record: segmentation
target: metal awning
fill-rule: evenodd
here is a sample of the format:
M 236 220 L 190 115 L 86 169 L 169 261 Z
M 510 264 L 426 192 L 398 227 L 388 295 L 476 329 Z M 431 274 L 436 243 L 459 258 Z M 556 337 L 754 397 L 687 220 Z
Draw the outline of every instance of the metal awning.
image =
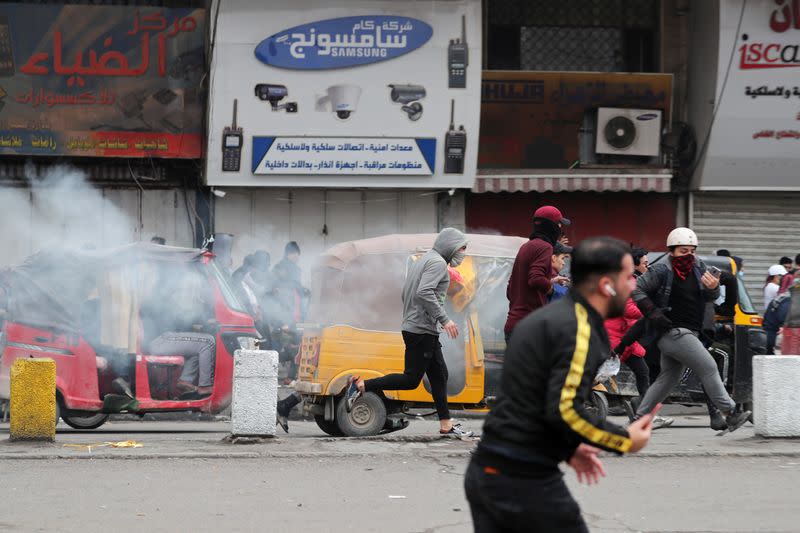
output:
M 651 169 L 643 170 L 621 169 L 539 170 L 496 169 L 479 169 L 472 191 L 477 193 L 492 192 L 566 192 L 588 191 L 601 192 L 655 192 L 670 193 L 672 173 L 666 169 Z

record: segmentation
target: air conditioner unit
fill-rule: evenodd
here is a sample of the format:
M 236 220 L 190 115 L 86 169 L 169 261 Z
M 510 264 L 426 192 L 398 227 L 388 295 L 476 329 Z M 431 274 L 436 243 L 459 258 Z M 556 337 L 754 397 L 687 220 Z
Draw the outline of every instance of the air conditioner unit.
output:
M 598 108 L 597 115 L 596 154 L 605 154 L 658 157 L 660 153 L 661 130 L 662 124 L 662 111 L 658 110 L 631 109 L 625 108 Z

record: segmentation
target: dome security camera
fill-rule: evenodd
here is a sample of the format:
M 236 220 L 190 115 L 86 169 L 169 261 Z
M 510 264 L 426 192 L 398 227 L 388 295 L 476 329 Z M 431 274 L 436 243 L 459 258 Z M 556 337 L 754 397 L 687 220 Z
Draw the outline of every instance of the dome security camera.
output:
M 331 86 L 327 88 L 326 95 L 317 100 L 317 110 L 327 110 L 327 103 L 330 102 L 331 109 L 339 120 L 348 120 L 354 111 L 355 113 L 362 90 L 359 86 L 346 84 Z

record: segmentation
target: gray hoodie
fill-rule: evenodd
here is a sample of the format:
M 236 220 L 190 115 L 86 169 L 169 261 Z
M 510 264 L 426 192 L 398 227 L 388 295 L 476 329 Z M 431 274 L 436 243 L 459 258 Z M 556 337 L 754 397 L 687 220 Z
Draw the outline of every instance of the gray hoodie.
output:
M 447 267 L 456 252 L 468 243 L 466 237 L 459 229 L 445 228 L 439 234 L 432 249 L 410 265 L 402 293 L 403 309 L 403 321 L 401 329 L 413 333 L 439 335 L 439 324 L 443 325 L 450 321 L 443 307 L 450 281 Z

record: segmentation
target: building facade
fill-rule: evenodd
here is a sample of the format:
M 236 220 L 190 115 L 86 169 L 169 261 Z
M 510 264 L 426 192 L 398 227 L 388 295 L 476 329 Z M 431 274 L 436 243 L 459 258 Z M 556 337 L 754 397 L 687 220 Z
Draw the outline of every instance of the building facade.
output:
M 795 229 L 800 221 L 800 172 L 797 167 L 800 156 L 800 12 L 796 2 L 726 0 L 717 2 L 691 3 L 691 46 L 694 51 L 690 62 L 691 90 L 689 94 L 690 117 L 698 139 L 698 160 L 686 193 L 685 218 L 699 235 L 702 251 L 708 253 L 724 248 L 744 259 L 745 280 L 753 299 L 760 305 L 768 267 L 785 255 L 793 258 L 800 250 L 800 235 Z
M 663 246 L 663 236 L 674 226 L 678 201 L 673 177 L 681 170 L 678 150 L 670 140 L 682 129 L 685 119 L 686 51 L 685 40 L 688 21 L 679 2 L 661 1 L 588 0 L 579 2 L 519 1 L 486 1 L 484 13 L 485 40 L 479 167 L 474 185 L 465 195 L 467 228 L 482 231 L 498 231 L 506 234 L 529 235 L 533 210 L 549 202 L 559 206 L 574 222 L 567 232 L 573 241 L 603 232 L 656 250 Z
M 338 2 L 335 7 L 321 0 L 261 2 L 240 0 L 215 3 L 214 51 L 211 64 L 206 181 L 215 190 L 214 231 L 234 234 L 234 259 L 261 247 L 278 259 L 287 241 L 297 241 L 307 258 L 338 242 L 392 233 L 436 232 L 444 223 L 463 225 L 463 210 L 451 208 L 449 191 L 470 188 L 476 173 L 480 100 L 481 10 L 480 0 L 402 3 L 384 0 Z
M 54 244 L 70 247 L 106 247 L 161 236 L 170 244 L 189 246 L 201 243 L 211 210 L 201 188 L 204 127 L 207 26 L 205 2 L 192 0 L 106 2 L 0 2 L 0 201 L 0 225 L 4 230 L 5 247 L 1 265 L 14 265 L 36 250 Z

